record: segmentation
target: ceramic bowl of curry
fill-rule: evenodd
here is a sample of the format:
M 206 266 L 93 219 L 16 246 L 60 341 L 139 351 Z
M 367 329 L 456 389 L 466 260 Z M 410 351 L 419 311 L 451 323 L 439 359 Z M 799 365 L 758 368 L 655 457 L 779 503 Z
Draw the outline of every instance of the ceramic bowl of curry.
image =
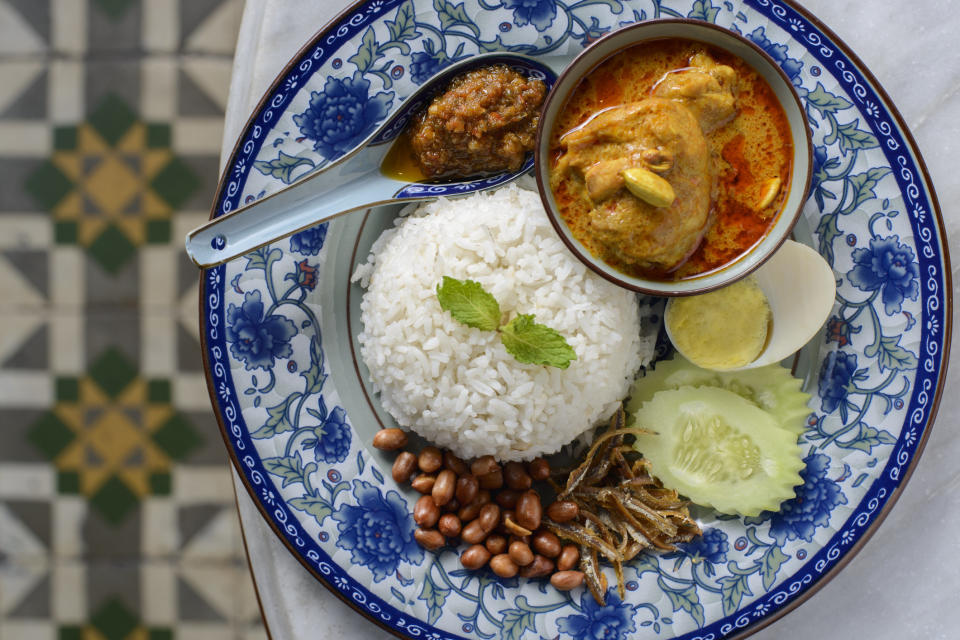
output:
M 790 234 L 805 202 L 811 176 L 812 148 L 805 111 L 788 77 L 764 51 L 738 34 L 705 22 L 667 19 L 637 23 L 604 36 L 583 51 L 560 76 L 546 100 L 540 120 L 535 155 L 535 172 L 540 194 L 552 223 L 567 246 L 589 267 L 615 284 L 643 293 L 665 296 L 690 295 L 716 289 L 746 276 L 771 256 Z

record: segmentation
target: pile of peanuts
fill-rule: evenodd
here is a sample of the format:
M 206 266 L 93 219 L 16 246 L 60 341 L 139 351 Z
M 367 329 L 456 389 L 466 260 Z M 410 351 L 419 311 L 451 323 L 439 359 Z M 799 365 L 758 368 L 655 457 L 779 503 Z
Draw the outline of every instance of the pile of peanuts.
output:
M 578 545 L 562 543 L 555 534 L 541 527 L 544 513 L 539 493 L 533 487 L 534 481 L 546 481 L 552 470 L 544 458 L 537 458 L 527 463 L 509 462 L 502 466 L 490 455 L 478 458 L 469 465 L 449 451 L 442 451 L 434 446 L 426 446 L 417 454 L 401 450 L 392 466 L 392 476 L 398 484 L 409 483 L 421 496 L 414 505 L 413 518 L 418 526 L 413 535 L 423 548 L 434 550 L 448 544 L 455 545 L 459 536 L 468 546 L 460 554 L 461 565 L 475 571 L 487 565 L 499 577 L 549 578 L 555 589 L 566 591 L 580 586 L 584 580 L 584 572 L 576 570 L 580 557 Z M 379 430 L 373 440 L 373 446 L 384 451 L 398 451 L 408 444 L 407 434 L 397 427 Z M 571 500 L 552 502 L 546 509 L 546 517 L 558 524 L 575 519 L 579 513 L 578 505 Z

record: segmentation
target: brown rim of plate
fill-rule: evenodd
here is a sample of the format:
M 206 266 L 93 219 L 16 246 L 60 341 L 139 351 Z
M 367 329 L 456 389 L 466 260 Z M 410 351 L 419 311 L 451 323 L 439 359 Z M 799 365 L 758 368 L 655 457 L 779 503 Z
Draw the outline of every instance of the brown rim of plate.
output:
M 606 266 L 601 267 L 591 260 L 594 256 L 586 255 L 573 239 L 559 213 L 550 203 L 550 185 L 545 185 L 540 172 L 535 169 L 545 161 L 541 156 L 541 140 L 553 132 L 545 130 L 545 120 L 539 119 L 534 156 L 535 177 L 539 193 L 549 220 L 562 242 L 584 265 L 605 279 L 619 286 L 639 293 L 663 297 L 679 297 L 703 294 L 726 286 L 751 274 L 768 260 L 790 236 L 802 212 L 806 198 L 802 198 L 792 215 L 788 226 L 782 236 L 760 260 L 735 278 L 711 285 L 699 286 L 685 291 L 666 291 L 644 287 L 622 278 L 618 271 L 601 259 L 596 258 Z M 566 101 L 579 84 L 574 84 L 564 96 L 560 96 L 558 89 L 567 79 L 572 67 L 594 48 L 614 37 L 622 37 L 625 32 L 648 29 L 659 24 L 689 25 L 719 32 L 747 46 L 764 59 L 769 66 L 778 73 L 791 95 L 804 124 L 808 169 L 802 193 L 807 195 L 811 185 L 813 169 L 813 143 L 805 109 L 790 79 L 773 58 L 757 45 L 740 34 L 704 21 L 686 18 L 663 18 L 634 23 L 607 33 L 578 53 L 557 78 L 543 105 L 544 113 L 554 101 Z M 644 41 L 642 39 L 622 45 L 580 75 L 584 78 L 606 60 Z M 721 270 L 735 264 L 762 242 L 763 237 L 753 247 L 733 261 L 721 266 Z M 781 210 L 776 217 L 786 215 L 787 211 Z M 702 276 L 695 276 L 687 281 L 693 281 Z M 723 45 L 707 44 L 723 49 Z M 791 191 L 799 187 L 791 183 Z M 689 36 L 689 40 L 697 40 L 696 36 Z
M 952 315 L 947 311 L 953 308 L 952 274 L 941 209 L 929 173 L 912 134 L 890 97 L 864 63 L 833 31 L 794 0 L 781 0 L 814 25 L 852 62 L 881 98 L 906 141 L 922 175 L 939 233 L 940 247 L 944 266 L 945 294 L 942 360 L 929 416 L 913 457 L 898 486 L 892 491 L 873 522 L 835 565 L 787 604 L 728 638 L 732 640 L 741 640 L 770 625 L 805 602 L 827 584 L 855 557 L 884 521 L 910 479 L 923 453 L 937 415 L 947 373 L 952 334 Z M 201 350 L 209 397 L 228 455 L 252 501 L 274 534 L 303 567 L 335 596 L 371 622 L 398 638 L 408 638 L 370 614 L 340 592 L 300 555 L 282 534 L 266 508 L 257 498 L 257 492 L 250 484 L 230 443 L 228 431 L 221 414 L 217 409 L 216 392 L 211 379 L 206 337 L 203 331 L 206 284 L 205 271 L 201 271 L 199 291 L 199 318 Z M 357 0 L 317 31 L 280 71 L 252 112 L 241 131 L 248 131 L 259 112 L 267 103 L 272 93 L 280 87 L 284 76 L 301 56 L 343 19 L 370 0 Z M 211 210 L 210 218 L 215 217 L 217 204 L 241 145 L 242 135 L 236 143 L 219 181 Z

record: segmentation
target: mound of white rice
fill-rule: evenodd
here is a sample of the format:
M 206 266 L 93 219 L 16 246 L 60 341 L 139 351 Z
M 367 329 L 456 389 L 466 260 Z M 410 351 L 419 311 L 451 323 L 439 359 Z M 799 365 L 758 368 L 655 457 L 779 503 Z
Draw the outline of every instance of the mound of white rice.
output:
M 466 459 L 489 454 L 501 460 L 524 460 L 555 451 L 612 413 L 625 395 L 638 367 L 653 354 L 652 338 L 640 338 L 640 310 L 636 296 L 601 279 L 570 254 L 551 227 L 537 193 L 511 186 L 493 192 L 424 204 L 377 239 L 367 263 L 359 267 L 353 277 L 368 288 L 361 303 L 363 330 L 359 337 L 361 352 L 383 406 L 401 425 Z M 498 301 L 506 320 L 520 313 L 534 313 L 537 321 L 560 331 L 578 355 L 567 369 L 518 363 L 504 348 L 496 332 L 474 329 L 461 324 L 440 307 L 435 289 L 444 276 L 479 281 Z

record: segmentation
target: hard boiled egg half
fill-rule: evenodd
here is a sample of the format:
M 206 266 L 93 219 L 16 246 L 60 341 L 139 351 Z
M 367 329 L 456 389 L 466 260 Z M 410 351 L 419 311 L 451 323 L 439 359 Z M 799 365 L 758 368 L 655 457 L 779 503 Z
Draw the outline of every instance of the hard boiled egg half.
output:
M 665 327 L 673 345 L 686 359 L 703 368 L 718 370 L 731 370 L 755 368 L 778 362 L 798 351 L 818 333 L 833 307 L 836 293 L 836 280 L 832 268 L 816 251 L 803 244 L 787 240 L 779 250 L 751 276 L 723 288 L 701 295 L 670 299 L 665 310 Z

